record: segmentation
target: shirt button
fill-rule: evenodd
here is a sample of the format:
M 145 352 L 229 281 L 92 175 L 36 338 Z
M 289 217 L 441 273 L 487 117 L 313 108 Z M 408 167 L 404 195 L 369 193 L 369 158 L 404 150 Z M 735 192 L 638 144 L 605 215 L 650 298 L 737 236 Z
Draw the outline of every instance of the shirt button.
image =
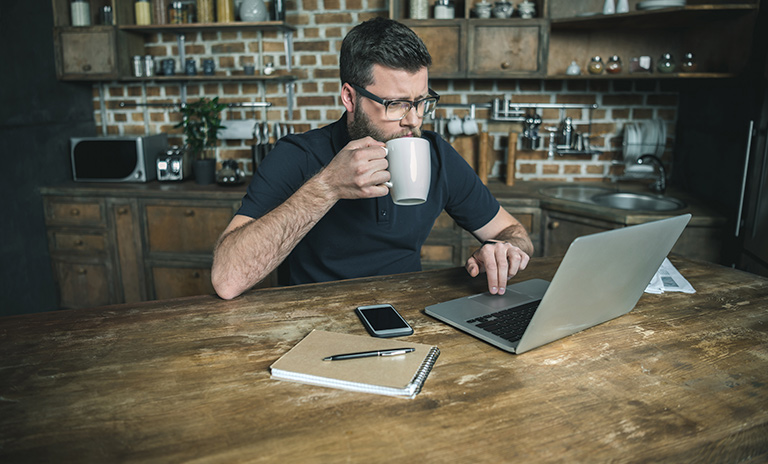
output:
M 387 215 L 387 211 L 385 210 L 381 210 L 380 213 L 381 216 L 385 216 Z

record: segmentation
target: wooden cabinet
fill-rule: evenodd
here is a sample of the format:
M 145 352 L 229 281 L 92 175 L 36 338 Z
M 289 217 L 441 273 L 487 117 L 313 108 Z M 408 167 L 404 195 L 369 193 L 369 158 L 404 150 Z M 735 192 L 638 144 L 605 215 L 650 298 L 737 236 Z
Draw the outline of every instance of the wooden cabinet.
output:
M 213 248 L 219 236 L 236 212 L 243 194 L 241 190 L 224 189 L 213 186 L 152 183 L 108 186 L 91 184 L 44 188 L 43 195 L 52 266 L 58 287 L 60 307 L 65 308 L 85 307 L 214 293 L 210 278 Z M 272 286 L 277 279 L 273 276 L 260 286 Z
M 541 0 L 536 3 L 537 18 L 523 20 L 516 14 L 506 19 L 482 19 L 474 17 L 473 9 L 477 0 L 456 1 L 456 19 L 409 20 L 408 0 L 391 0 L 390 17 L 403 21 L 421 37 L 429 49 L 435 63 L 430 72 L 431 78 L 590 78 L 719 78 L 736 76 L 744 69 L 751 52 L 752 34 L 759 4 L 759 0 L 736 0 L 724 2 L 703 0 L 689 0 L 685 6 L 652 10 L 637 10 L 640 0 L 629 0 L 629 13 L 601 15 L 604 0 Z M 650 56 L 654 63 L 663 53 L 671 53 L 679 65 L 687 52 L 694 53 L 698 67 L 695 72 L 651 73 L 629 73 L 630 61 L 633 57 Z M 623 63 L 623 71 L 617 74 L 588 75 L 587 66 L 592 56 L 601 56 L 605 62 L 613 55 L 619 56 Z M 573 60 L 583 69 L 581 76 L 566 76 L 566 69 Z
M 608 230 L 624 227 L 624 224 L 617 223 L 582 215 L 551 211 L 544 209 L 544 223 L 543 250 L 544 256 L 560 256 L 564 255 L 572 241 L 580 236 L 601 232 Z M 722 243 L 722 225 L 702 225 L 691 223 L 686 227 L 671 252 L 690 258 L 714 262 L 720 262 Z M 649 217 L 648 221 L 660 219 L 656 217 Z
M 105 6 L 112 7 L 114 20 L 121 20 L 129 15 L 130 9 L 129 3 L 106 0 L 92 0 L 88 2 L 90 9 L 91 26 L 71 26 L 70 0 L 53 0 L 54 22 L 54 48 L 57 77 L 63 80 L 107 80 L 129 75 L 132 55 L 144 55 L 144 44 L 142 38 L 122 31 L 112 24 L 100 24 L 99 11 Z
M 73 26 L 70 7 L 71 0 L 52 0 L 54 20 L 54 46 L 57 77 L 63 80 L 96 81 L 105 80 L 166 80 L 170 81 L 253 80 L 291 81 L 297 78 L 291 73 L 292 35 L 294 28 L 281 21 L 220 23 L 200 23 L 135 25 L 134 0 L 86 0 L 90 10 L 91 26 Z M 279 72 L 269 76 L 260 75 L 212 76 L 188 76 L 184 75 L 141 77 L 134 77 L 132 70 L 132 56 L 145 55 L 145 36 L 149 34 L 164 33 L 176 34 L 179 38 L 177 51 L 184 47 L 184 33 L 213 32 L 222 30 L 236 34 L 240 31 L 255 31 L 259 32 L 275 30 L 285 33 L 286 61 L 289 74 Z M 102 23 L 100 12 L 104 7 L 111 7 L 113 21 L 108 24 Z
M 133 302 L 143 300 L 145 295 L 141 283 L 134 284 L 138 277 L 136 264 L 139 257 L 137 253 L 139 239 L 136 227 L 135 203 L 96 197 L 84 198 L 69 191 L 67 195 L 44 196 L 45 217 L 54 277 L 58 285 L 60 306 L 64 308 L 88 307 L 120 302 Z M 120 285 L 125 281 L 129 285 Z
M 443 212 L 438 218 L 430 234 L 421 251 L 422 269 L 433 269 L 450 267 L 463 266 L 467 260 L 480 246 L 478 240 L 470 233 L 459 227 L 447 213 Z M 541 222 L 541 210 L 535 206 L 516 205 L 514 201 L 501 200 L 502 206 L 523 224 L 528 232 L 534 246 L 534 256 L 541 256 L 540 226 Z

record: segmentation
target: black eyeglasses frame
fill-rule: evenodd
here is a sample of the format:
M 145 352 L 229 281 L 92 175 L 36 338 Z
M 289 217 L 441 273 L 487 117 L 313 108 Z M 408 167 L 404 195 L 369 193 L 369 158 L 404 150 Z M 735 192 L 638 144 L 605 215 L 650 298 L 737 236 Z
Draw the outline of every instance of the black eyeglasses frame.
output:
M 350 86 L 363 96 L 373 101 L 383 105 L 385 108 L 385 114 L 388 114 L 390 105 L 394 103 L 407 103 L 411 106 L 405 111 L 401 117 L 397 119 L 389 119 L 392 121 L 399 121 L 405 118 L 414 107 L 418 108 L 418 105 L 428 100 L 434 99 L 435 107 L 440 99 L 440 95 L 430 88 L 428 88 L 429 96 L 415 101 L 402 99 L 394 100 L 387 100 L 380 97 L 353 83 L 349 82 Z M 422 115 L 419 115 L 417 110 L 417 117 L 422 118 L 427 114 L 426 110 Z

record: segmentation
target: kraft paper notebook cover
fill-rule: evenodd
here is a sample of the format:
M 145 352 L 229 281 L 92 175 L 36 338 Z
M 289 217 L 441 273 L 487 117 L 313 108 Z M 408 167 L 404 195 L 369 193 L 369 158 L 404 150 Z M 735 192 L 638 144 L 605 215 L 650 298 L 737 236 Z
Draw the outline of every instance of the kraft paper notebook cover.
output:
M 413 398 L 419 393 L 440 352 L 437 347 L 412 342 L 406 339 L 395 340 L 314 330 L 270 367 L 272 378 L 367 393 Z M 323 358 L 337 354 L 392 349 L 403 347 L 415 348 L 414 352 L 396 356 L 387 357 L 381 356 L 335 361 L 324 361 Z

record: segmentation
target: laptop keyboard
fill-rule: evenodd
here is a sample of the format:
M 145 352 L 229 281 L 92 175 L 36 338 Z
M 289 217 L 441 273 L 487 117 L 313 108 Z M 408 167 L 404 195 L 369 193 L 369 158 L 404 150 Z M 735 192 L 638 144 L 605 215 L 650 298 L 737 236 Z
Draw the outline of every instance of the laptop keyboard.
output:
M 521 338 L 532 318 L 541 301 L 540 299 L 526 304 L 503 310 L 473 319 L 468 320 L 467 323 L 472 324 L 479 328 L 489 332 L 511 342 L 517 341 Z

